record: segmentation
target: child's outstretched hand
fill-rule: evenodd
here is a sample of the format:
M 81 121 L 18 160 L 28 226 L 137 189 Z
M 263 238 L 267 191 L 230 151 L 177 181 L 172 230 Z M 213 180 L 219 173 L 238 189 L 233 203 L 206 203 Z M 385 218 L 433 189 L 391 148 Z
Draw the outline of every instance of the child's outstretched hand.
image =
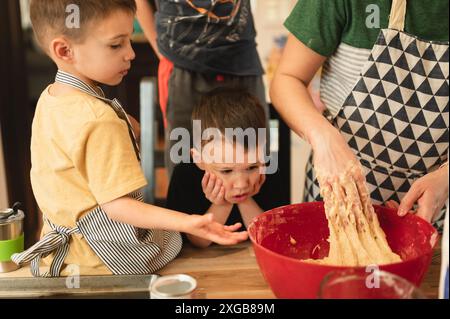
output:
M 205 172 L 205 174 L 202 180 L 202 188 L 206 198 L 212 203 L 220 206 L 229 205 L 229 204 L 225 199 L 225 189 L 222 180 L 213 174 L 209 172 Z
M 187 228 L 185 232 L 190 234 L 216 243 L 222 245 L 233 245 L 246 240 L 248 237 L 247 231 L 235 232 L 242 227 L 241 223 L 237 223 L 233 225 L 229 226 L 223 225 L 213 220 L 213 214 L 207 214 L 205 215 L 191 215 L 189 220 L 189 224 L 185 226 Z

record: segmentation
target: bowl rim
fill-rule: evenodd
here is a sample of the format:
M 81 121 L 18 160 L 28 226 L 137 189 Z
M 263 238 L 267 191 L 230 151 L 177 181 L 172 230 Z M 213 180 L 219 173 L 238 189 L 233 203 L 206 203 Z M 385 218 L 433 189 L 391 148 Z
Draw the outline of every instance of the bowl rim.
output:
M 360 266 L 356 267 L 352 266 L 346 266 L 330 265 L 318 264 L 295 258 L 286 256 L 275 252 L 267 248 L 256 242 L 250 230 L 254 227 L 256 221 L 260 216 L 265 215 L 269 215 L 273 214 L 277 211 L 287 207 L 297 206 L 303 204 L 320 204 L 324 202 L 309 202 L 307 203 L 299 203 L 286 205 L 274 208 L 263 213 L 255 217 L 247 228 L 248 232 L 248 236 L 253 246 L 256 246 L 271 255 L 277 256 L 282 258 L 282 260 L 291 261 L 307 265 L 313 265 L 323 269 L 329 269 L 331 268 L 336 270 L 352 268 L 355 269 L 363 269 L 368 266 Z M 401 218 L 413 218 L 421 222 L 426 224 L 433 229 L 433 233 L 430 240 L 431 248 L 431 254 L 436 247 L 438 242 L 439 234 L 437 230 L 427 221 L 409 212 L 407 215 Z M 386 264 L 379 264 L 378 266 L 384 268 L 388 266 L 394 266 L 402 264 L 406 262 L 411 262 L 423 257 L 425 254 L 409 259 L 398 262 Z M 394 209 L 385 206 L 374 204 L 374 208 L 377 207 L 389 210 L 393 213 Z

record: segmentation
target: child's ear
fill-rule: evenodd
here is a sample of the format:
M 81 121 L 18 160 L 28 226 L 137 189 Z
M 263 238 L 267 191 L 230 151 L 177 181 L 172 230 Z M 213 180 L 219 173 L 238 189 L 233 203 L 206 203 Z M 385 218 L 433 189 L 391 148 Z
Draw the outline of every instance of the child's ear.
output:
M 196 149 L 195 148 L 191 148 L 191 155 L 195 164 L 196 164 L 199 169 L 204 170 L 205 170 L 204 163 L 203 164 L 200 152 Z
M 52 40 L 50 44 L 50 52 L 52 56 L 59 60 L 70 63 L 73 59 L 74 58 L 71 44 L 64 38 L 63 37 L 59 37 Z

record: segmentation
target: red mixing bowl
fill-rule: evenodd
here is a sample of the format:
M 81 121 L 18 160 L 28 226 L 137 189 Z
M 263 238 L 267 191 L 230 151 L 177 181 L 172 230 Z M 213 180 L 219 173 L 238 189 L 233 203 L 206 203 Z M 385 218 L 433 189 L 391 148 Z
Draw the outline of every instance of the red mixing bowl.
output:
M 274 209 L 255 218 L 248 229 L 258 263 L 264 277 L 277 297 L 289 299 L 300 298 L 317 298 L 321 281 L 328 273 L 338 270 L 353 269 L 357 271 L 365 271 L 365 267 L 341 267 L 313 264 L 301 260 L 312 258 L 316 259 L 328 256 L 329 244 L 327 240 L 329 236 L 329 231 L 324 209 L 323 202 L 315 202 L 290 205 Z M 402 262 L 380 266 L 379 269 L 398 275 L 419 287 L 431 262 L 433 250 L 437 243 L 438 235 L 432 225 L 417 216 L 410 214 L 402 218 L 398 216 L 395 210 L 375 205 L 374 207 L 391 249 L 401 257 Z

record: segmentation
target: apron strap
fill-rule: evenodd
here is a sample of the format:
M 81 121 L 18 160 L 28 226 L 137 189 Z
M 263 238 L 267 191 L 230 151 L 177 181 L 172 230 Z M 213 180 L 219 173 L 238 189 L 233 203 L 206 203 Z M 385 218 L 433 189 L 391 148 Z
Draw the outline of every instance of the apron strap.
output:
M 70 229 L 66 227 L 55 225 L 45 218 L 43 219 L 51 226 L 52 230 L 48 233 L 39 241 L 32 246 L 27 250 L 21 253 L 12 254 L 11 260 L 18 265 L 22 266 L 24 264 L 31 263 L 31 272 L 34 277 L 59 277 L 63 263 L 68 253 L 69 247 L 70 236 L 75 233 L 81 233 L 77 227 Z M 50 266 L 49 271 L 41 275 L 39 267 L 41 258 L 44 258 L 56 250 L 54 258 Z
M 405 27 L 406 12 L 407 4 L 407 0 L 392 0 L 392 4 L 391 11 L 389 19 L 389 29 L 394 29 L 400 31 L 404 31 Z
M 61 83 L 75 88 L 83 92 L 101 100 L 111 106 L 119 118 L 126 122 L 129 132 L 130 137 L 138 160 L 141 161 L 140 154 L 140 150 L 138 145 L 137 140 L 132 127 L 131 122 L 127 114 L 118 100 L 114 98 L 113 100 L 106 98 L 104 93 L 100 87 L 94 88 L 82 81 L 76 77 L 64 71 L 58 70 L 55 78 L 55 82 Z
M 128 127 L 130 138 L 131 136 L 133 146 L 137 157 L 139 161 L 141 160 L 140 155 L 140 151 L 139 146 L 137 143 L 137 139 L 132 127 L 131 122 L 127 114 L 120 103 L 115 97 L 113 100 L 109 100 L 109 104 L 115 111 L 119 118 L 120 118 L 126 122 Z

